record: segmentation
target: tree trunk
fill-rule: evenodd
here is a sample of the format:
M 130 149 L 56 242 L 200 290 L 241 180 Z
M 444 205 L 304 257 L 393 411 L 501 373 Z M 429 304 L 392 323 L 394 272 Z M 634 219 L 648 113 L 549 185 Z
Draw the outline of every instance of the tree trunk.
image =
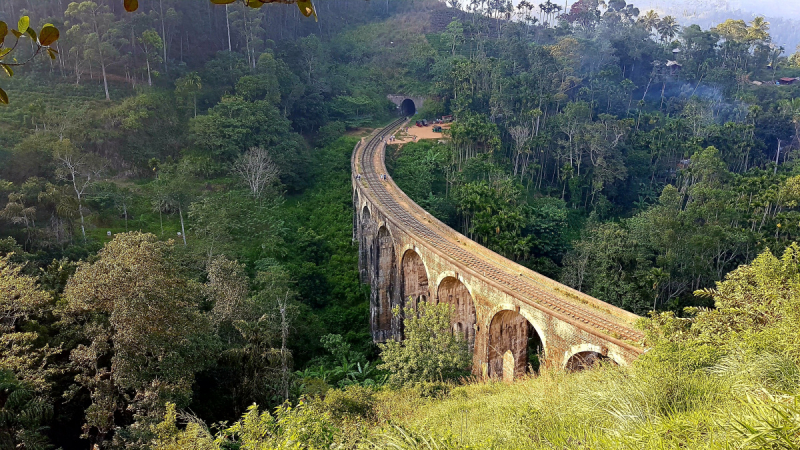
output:
M 163 8 L 163 0 L 159 0 L 160 13 L 161 23 L 161 27 L 163 43 L 163 51 L 164 65 L 165 73 L 168 73 L 167 48 L 167 37 L 165 33 L 165 24 Z
M 287 306 L 288 294 L 287 294 L 280 306 L 282 344 L 281 348 L 282 378 L 282 387 L 283 395 L 285 400 L 289 400 L 289 379 L 290 371 L 288 365 L 288 354 L 287 343 L 289 331 L 289 325 L 287 317 Z
M 103 79 L 105 93 L 106 99 L 110 101 L 110 97 L 107 79 L 105 64 L 103 60 L 101 60 L 101 68 Z
M 148 86 L 152 86 L 151 69 L 149 61 L 149 55 L 146 55 L 147 65 L 147 66 Z
M 182 214 L 182 208 L 179 207 L 179 213 L 181 224 L 181 229 L 184 246 L 186 246 L 187 245 L 186 240 L 184 221 Z
M 84 215 L 82 209 L 82 202 L 80 196 L 78 198 L 79 208 L 78 206 L 81 222 L 81 226 L 82 234 L 84 242 L 86 244 L 87 240 L 85 229 L 85 220 Z
M 228 48 L 229 52 L 232 52 L 231 36 L 230 25 L 228 9 L 228 5 L 226 4 L 225 8 L 226 22 L 227 30 L 228 44 Z
M 76 53 L 75 65 L 76 85 L 79 85 L 80 81 L 80 76 L 81 74 L 79 70 L 79 57 Z

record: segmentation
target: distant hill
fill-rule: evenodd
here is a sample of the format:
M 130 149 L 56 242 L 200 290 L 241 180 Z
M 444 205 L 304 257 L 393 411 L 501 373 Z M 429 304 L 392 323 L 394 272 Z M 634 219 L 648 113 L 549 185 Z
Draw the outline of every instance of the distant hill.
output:
M 733 19 L 749 21 L 758 16 L 764 16 L 770 23 L 770 33 L 775 44 L 784 47 L 787 53 L 792 54 L 800 41 L 800 2 L 796 2 L 773 0 L 761 0 L 757 2 L 753 0 L 641 0 L 632 2 L 642 11 L 653 9 L 661 13 L 671 15 L 677 18 L 682 25 L 697 24 L 705 29 L 712 27 L 728 19 Z
M 658 11 L 662 15 L 671 15 L 677 18 L 682 25 L 698 24 L 705 30 L 731 18 L 749 21 L 758 16 L 764 16 L 770 23 L 770 33 L 775 44 L 783 46 L 787 54 L 794 53 L 796 48 L 800 43 L 800 1 L 792 0 L 640 0 L 627 0 L 644 12 L 651 9 Z M 572 5 L 577 0 L 568 0 L 566 5 Z M 553 0 L 560 5 L 564 4 L 562 0 Z M 544 1 L 537 1 L 532 2 L 538 4 Z M 515 5 L 520 0 L 514 0 Z

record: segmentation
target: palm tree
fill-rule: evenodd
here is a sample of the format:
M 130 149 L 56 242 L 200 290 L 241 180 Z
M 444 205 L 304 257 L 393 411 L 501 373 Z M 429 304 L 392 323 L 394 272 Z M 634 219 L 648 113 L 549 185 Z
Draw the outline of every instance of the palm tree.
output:
M 533 4 L 532 4 L 526 0 L 523 0 L 518 3 L 517 8 L 518 11 L 520 15 L 526 18 L 526 21 L 529 21 L 530 12 L 533 8 Z
M 638 19 L 638 21 L 650 34 L 658 26 L 660 18 L 657 12 L 650 10 Z
M 555 14 L 563 8 L 554 3 L 550 0 L 548 0 L 544 3 L 539 5 L 540 12 L 544 12 L 548 26 L 551 25 L 555 17 Z
M 747 39 L 750 41 L 758 41 L 765 42 L 769 40 L 769 36 L 768 32 L 770 27 L 770 23 L 766 21 L 764 17 L 759 16 L 753 19 L 750 23 L 750 27 L 747 31 Z
M 194 111 L 194 117 L 197 118 L 197 95 L 202 89 L 202 80 L 197 72 L 191 72 L 176 80 L 176 93 L 183 96 L 191 96 L 193 101 Z
M 657 29 L 658 32 L 661 37 L 662 42 L 670 42 L 677 34 L 680 30 L 680 26 L 677 21 L 673 16 L 665 16 L 662 20 L 658 22 Z

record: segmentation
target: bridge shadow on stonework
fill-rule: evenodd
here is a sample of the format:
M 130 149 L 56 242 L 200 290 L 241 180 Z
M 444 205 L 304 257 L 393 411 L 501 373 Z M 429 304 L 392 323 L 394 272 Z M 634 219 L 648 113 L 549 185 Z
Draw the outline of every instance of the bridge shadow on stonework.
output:
M 642 353 L 643 334 L 633 326 L 639 317 L 556 282 L 503 257 L 470 240 L 430 215 L 411 200 L 385 175 L 385 138 L 406 122 L 400 119 L 357 144 L 352 157 L 354 218 L 353 237 L 359 244 L 359 266 L 361 282 L 371 285 L 370 309 L 372 338 L 377 342 L 403 338 L 403 321 L 392 314 L 393 307 L 415 307 L 421 302 L 448 303 L 454 308 L 453 331 L 463 334 L 473 350 L 473 373 L 511 380 L 541 365 L 574 371 L 589 368 L 601 360 L 626 365 Z

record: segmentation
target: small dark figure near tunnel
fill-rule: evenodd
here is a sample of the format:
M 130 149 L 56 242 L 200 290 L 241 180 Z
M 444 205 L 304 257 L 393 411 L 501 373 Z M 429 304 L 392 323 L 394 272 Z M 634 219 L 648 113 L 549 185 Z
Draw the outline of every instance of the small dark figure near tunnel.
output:
M 416 114 L 416 107 L 414 101 L 410 99 L 405 99 L 401 104 L 400 109 L 402 116 L 406 117 L 410 117 Z

